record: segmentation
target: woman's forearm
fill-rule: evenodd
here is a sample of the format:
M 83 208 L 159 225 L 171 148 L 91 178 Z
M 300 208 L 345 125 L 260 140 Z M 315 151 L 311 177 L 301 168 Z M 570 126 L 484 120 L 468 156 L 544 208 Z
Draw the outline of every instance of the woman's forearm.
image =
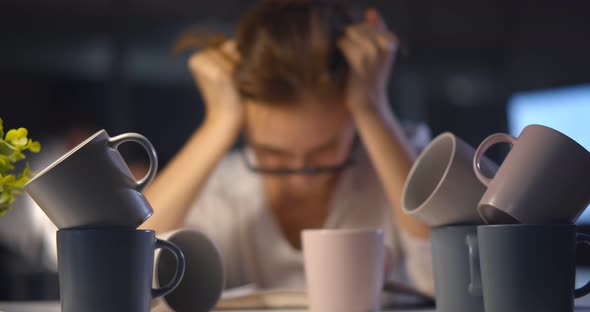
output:
M 157 233 L 173 230 L 182 225 L 191 205 L 204 186 L 208 177 L 219 161 L 235 141 L 238 131 L 231 128 L 234 123 L 216 122 L 208 119 L 189 139 L 182 148 L 147 189 L 145 193 L 154 210 L 154 215 L 143 224 L 142 228 L 154 229 Z
M 386 96 L 377 100 L 382 102 L 377 105 L 364 105 L 352 113 L 362 140 L 384 188 L 387 196 L 394 210 L 393 212 L 399 225 L 407 232 L 418 238 L 427 238 L 429 234 L 428 226 L 424 224 L 403 212 L 401 200 L 404 184 L 416 156 L 416 152 L 407 138 L 399 122 L 389 108 Z

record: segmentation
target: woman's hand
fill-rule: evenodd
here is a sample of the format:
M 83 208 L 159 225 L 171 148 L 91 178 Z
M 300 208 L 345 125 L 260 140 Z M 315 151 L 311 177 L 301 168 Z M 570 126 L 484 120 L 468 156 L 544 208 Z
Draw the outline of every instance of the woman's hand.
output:
M 388 31 L 377 11 L 373 9 L 368 9 L 365 14 L 365 22 L 347 28 L 345 36 L 339 41 L 339 45 L 350 66 L 349 80 L 345 96 L 345 103 L 352 115 L 363 143 L 377 172 L 393 210 L 395 222 L 405 231 L 415 237 L 424 239 L 429 236 L 428 226 L 411 217 L 403 212 L 401 199 L 405 181 L 411 168 L 415 153 L 398 120 L 390 110 L 387 95 L 387 84 L 398 45 L 398 41 L 394 34 Z
M 394 56 L 398 46 L 398 38 L 388 30 L 381 17 L 375 9 L 368 9 L 365 13 L 365 22 L 347 27 L 345 35 L 338 43 L 350 66 L 350 71 L 345 100 L 347 106 L 353 114 L 366 109 L 374 109 L 387 105 L 387 84 L 394 60 Z
M 221 124 L 235 131 L 240 131 L 242 127 L 244 119 L 244 109 L 239 94 L 234 85 L 232 76 L 236 64 L 240 58 L 233 40 L 228 40 L 217 48 L 209 48 L 198 52 L 191 56 L 189 60 L 189 68 L 204 99 L 207 111 L 206 122 L 211 122 L 215 124 Z
M 204 99 L 207 111 L 207 115 L 205 121 L 185 143 L 182 148 L 159 174 L 146 190 L 145 194 L 154 209 L 154 215 L 143 224 L 141 228 L 154 229 L 159 233 L 167 232 L 182 227 L 195 200 L 205 186 L 207 180 L 211 173 L 233 144 L 243 125 L 244 115 L 244 110 L 238 93 L 234 86 L 232 76 L 235 64 L 239 59 L 233 41 L 228 41 L 217 48 L 210 48 L 192 55 L 189 61 L 189 66 Z

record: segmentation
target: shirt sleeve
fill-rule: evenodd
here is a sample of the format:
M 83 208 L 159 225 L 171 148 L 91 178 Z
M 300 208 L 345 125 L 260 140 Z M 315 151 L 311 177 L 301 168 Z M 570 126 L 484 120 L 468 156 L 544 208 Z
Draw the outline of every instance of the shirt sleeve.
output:
M 239 168 L 239 158 L 232 154 L 224 158 L 209 178 L 205 187 L 193 203 L 188 214 L 184 225 L 200 231 L 210 238 L 217 247 L 221 254 L 223 262 L 226 287 L 233 287 L 241 285 L 244 281 L 244 261 L 241 250 L 245 238 L 241 234 L 242 228 L 245 221 L 248 203 L 240 202 L 240 193 L 248 190 L 241 190 L 240 186 L 248 185 L 249 180 L 245 179 Z
M 199 231 L 206 235 L 217 247 L 221 255 L 223 263 L 225 283 L 225 287 L 234 287 L 241 284 L 243 279 L 243 271 L 242 273 L 243 261 L 240 251 L 240 246 L 241 240 L 239 236 L 240 226 L 239 215 L 234 214 L 234 210 L 231 206 L 231 202 L 220 193 L 210 190 L 202 193 L 192 207 L 188 217 L 185 223 L 185 226 Z
M 410 282 L 413 285 L 419 290 L 430 295 L 434 295 L 434 282 L 431 247 L 430 240 L 421 239 L 414 237 L 410 234 L 400 229 L 400 239 L 404 253 L 406 268 Z
M 417 238 L 406 232 L 400 229 L 399 232 L 400 238 L 400 242 L 403 248 L 407 272 L 411 283 L 418 289 L 430 295 L 434 295 L 434 281 L 432 265 L 432 257 L 430 240 Z M 422 152 L 432 139 L 430 128 L 424 123 L 415 123 L 405 122 L 403 125 L 409 140 L 416 149 L 418 153 Z

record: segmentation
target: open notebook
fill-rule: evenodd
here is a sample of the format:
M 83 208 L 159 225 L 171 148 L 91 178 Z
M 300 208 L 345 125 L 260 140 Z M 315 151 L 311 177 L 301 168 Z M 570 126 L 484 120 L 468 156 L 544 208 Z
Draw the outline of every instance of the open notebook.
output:
M 308 298 L 304 289 L 259 289 L 254 285 L 248 285 L 224 291 L 220 300 L 214 309 L 219 310 L 256 309 L 304 309 L 308 307 Z M 384 286 L 384 292 L 382 296 L 382 307 L 401 306 L 428 306 L 433 305 L 433 298 L 416 290 L 397 284 L 389 283 Z
M 280 289 L 262 290 L 258 289 L 252 284 L 241 287 L 224 291 L 220 300 L 214 308 L 219 310 L 230 309 L 289 309 L 306 308 L 308 304 L 307 296 L 305 291 L 300 289 Z

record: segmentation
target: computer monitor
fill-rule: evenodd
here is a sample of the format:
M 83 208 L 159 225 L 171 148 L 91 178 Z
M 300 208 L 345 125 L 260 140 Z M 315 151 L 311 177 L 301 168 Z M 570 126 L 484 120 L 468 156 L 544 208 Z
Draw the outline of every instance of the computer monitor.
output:
M 507 114 L 509 131 L 513 136 L 518 136 L 524 127 L 530 124 L 539 124 L 547 126 L 557 130 L 567 135 L 582 145 L 588 150 L 590 150 L 590 84 L 574 86 L 522 92 L 514 94 L 509 100 Z M 586 209 L 577 222 L 580 225 L 590 225 L 590 209 Z

